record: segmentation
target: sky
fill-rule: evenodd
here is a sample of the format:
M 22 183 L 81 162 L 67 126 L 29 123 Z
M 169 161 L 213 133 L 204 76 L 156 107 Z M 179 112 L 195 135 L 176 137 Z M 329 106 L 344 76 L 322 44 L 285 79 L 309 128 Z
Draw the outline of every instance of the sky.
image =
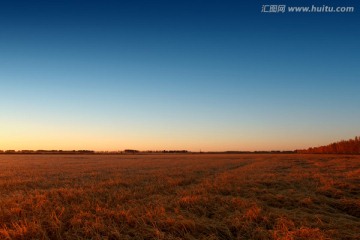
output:
M 360 29 L 359 2 L 350 0 L 324 1 L 292 0 L 201 1 L 197 0 L 99 1 L 19 1 L 0 1 L 0 149 L 71 149 L 113 150 L 134 149 L 142 150 L 185 149 L 193 151 L 258 150 L 292 150 L 318 146 L 360 135 Z M 262 5 L 283 4 L 287 6 L 355 6 L 354 13 L 261 13 Z

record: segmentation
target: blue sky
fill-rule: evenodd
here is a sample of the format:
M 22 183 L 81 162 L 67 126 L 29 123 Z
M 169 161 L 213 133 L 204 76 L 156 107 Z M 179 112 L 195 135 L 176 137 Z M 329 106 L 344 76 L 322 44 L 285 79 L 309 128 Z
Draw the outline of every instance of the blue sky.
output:
M 250 150 L 287 150 L 320 145 L 359 135 L 360 109 L 359 81 L 360 73 L 360 36 L 358 3 L 351 1 L 284 1 L 280 3 L 296 6 L 318 5 L 341 6 L 355 6 L 355 13 L 289 13 L 269 14 L 260 12 L 262 4 L 280 4 L 273 1 L 252 1 L 110 1 L 12 1 L 0 5 L 0 149 L 75 149 L 120 150 L 127 148 L 146 149 L 186 149 L 195 151 Z

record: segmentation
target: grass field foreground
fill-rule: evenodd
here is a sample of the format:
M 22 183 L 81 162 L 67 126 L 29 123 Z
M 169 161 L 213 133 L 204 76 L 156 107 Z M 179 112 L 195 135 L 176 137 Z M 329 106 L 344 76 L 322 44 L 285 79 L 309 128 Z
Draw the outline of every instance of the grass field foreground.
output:
M 153 155 L 0 155 L 0 239 L 360 239 L 360 156 L 324 155 L 309 155 L 291 154 L 287 155 L 255 154 L 244 155 L 228 154 L 185 154 Z

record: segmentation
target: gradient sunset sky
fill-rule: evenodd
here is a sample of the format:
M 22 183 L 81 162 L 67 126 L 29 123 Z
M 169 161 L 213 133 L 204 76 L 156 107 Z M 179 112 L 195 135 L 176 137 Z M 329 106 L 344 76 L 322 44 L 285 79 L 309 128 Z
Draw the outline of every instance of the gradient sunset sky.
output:
M 150 1 L 14 1 L 0 2 L 0 149 L 72 149 L 121 150 L 129 148 L 142 150 L 183 149 L 196 151 L 251 150 L 290 150 L 327 144 L 338 140 L 352 138 L 360 133 L 360 9 L 358 1 L 310 1 L 304 0 L 274 1 L 270 0 L 224 1 L 180 1 L 176 0 Z M 355 6 L 355 13 L 261 13 L 262 4 L 282 4 L 296 6 L 321 5 L 336 6 Z

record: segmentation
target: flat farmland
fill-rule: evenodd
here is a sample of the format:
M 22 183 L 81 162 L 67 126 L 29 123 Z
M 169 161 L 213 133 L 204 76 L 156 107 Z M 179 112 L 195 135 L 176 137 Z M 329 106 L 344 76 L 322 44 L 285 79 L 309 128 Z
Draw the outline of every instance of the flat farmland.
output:
M 339 155 L 259 154 L 187 154 L 139 155 L 0 155 L 0 239 L 360 239 L 360 157 Z

